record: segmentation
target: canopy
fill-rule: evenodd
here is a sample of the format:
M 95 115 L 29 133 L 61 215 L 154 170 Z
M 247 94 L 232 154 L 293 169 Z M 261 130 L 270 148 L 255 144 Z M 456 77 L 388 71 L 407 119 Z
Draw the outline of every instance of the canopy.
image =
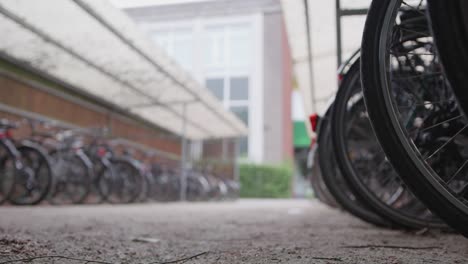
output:
M 337 54 L 336 1 L 329 0 L 323 1 L 299 0 L 281 0 L 289 41 L 292 52 L 296 82 L 304 103 L 305 114 L 309 115 L 313 113 L 324 114 L 333 100 L 337 87 Z M 365 16 L 348 16 L 341 22 L 342 34 L 342 52 L 345 59 L 360 47 Z M 340 0 L 341 8 L 345 10 L 368 8 L 371 0 Z M 306 122 L 310 134 L 310 123 Z
M 201 86 L 143 34 L 137 28 L 128 17 L 104 0 L 0 0 L 0 31 L 3 37 L 0 43 L 0 55 L 10 58 L 28 65 L 41 72 L 69 84 L 84 93 L 98 98 L 124 109 L 154 124 L 179 135 L 184 134 L 193 140 L 216 138 L 239 137 L 247 134 L 247 128 L 235 115 L 225 109 L 217 99 L 205 88 Z M 184 130 L 184 118 L 187 122 Z

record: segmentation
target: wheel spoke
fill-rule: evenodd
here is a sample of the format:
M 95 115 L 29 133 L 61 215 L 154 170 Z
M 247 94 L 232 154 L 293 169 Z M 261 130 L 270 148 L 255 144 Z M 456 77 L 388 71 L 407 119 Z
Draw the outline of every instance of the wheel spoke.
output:
M 439 77 L 443 75 L 443 73 L 441 72 L 435 72 L 433 73 L 426 73 L 413 75 L 409 76 L 399 77 L 393 77 L 392 80 L 402 81 L 407 80 L 418 79 L 432 77 Z
M 462 165 L 451 177 L 446 183 L 448 185 L 450 185 L 456 178 L 460 173 L 468 164 L 468 160 L 466 160 Z
M 405 1 L 402 1 L 402 4 L 407 7 L 408 7 L 413 10 L 416 11 L 422 15 L 426 16 L 425 12 L 422 11 L 421 8 L 423 4 L 423 0 L 421 0 L 417 6 L 418 7 L 415 7 L 409 4 Z
M 463 115 L 459 115 L 459 116 L 454 117 L 441 122 L 435 124 L 425 128 L 420 131 L 420 132 L 424 132 L 434 128 L 452 121 L 457 120 L 463 117 Z
M 436 105 L 443 105 L 445 103 L 452 102 L 456 101 L 453 99 L 447 99 L 449 100 L 445 100 L 433 102 L 427 102 L 415 104 L 410 105 L 412 106 L 407 106 L 399 105 L 398 107 L 399 109 L 403 109 L 407 108 L 407 109 L 415 107 L 427 106 Z M 463 117 L 461 116 L 460 116 L 456 118 Z
M 459 135 L 468 127 L 468 125 L 466 125 L 461 129 L 454 135 L 446 142 L 433 153 L 424 160 L 426 161 L 432 158 L 433 157 L 449 144 Z
M 406 28 L 401 25 L 400 26 L 399 24 L 398 29 L 403 30 L 407 32 L 412 33 L 419 37 L 431 37 L 429 36 L 431 35 L 426 32 L 422 31 L 418 31 L 411 29 Z

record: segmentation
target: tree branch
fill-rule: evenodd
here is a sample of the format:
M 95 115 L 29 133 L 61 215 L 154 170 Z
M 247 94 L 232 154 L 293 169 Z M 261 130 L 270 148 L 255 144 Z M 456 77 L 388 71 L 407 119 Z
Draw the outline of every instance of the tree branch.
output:
M 1 262 L 0 263 L 0 264 L 4 264 L 20 262 L 30 262 L 37 259 L 45 259 L 49 258 L 54 259 L 64 259 L 77 261 L 81 261 L 87 263 L 107 264 L 113 264 L 113 263 L 101 261 L 93 260 L 81 259 L 70 257 L 54 255 L 49 255 L 51 256 L 40 256 L 28 258 L 12 260 Z
M 200 257 L 200 256 L 208 254 L 208 252 L 203 252 L 192 256 L 180 259 L 170 261 L 162 262 L 153 262 L 148 264 L 169 264 L 180 263 L 184 263 L 192 259 L 194 259 Z
M 320 260 L 327 260 L 340 262 L 343 260 L 339 258 L 335 258 L 319 257 L 310 257 L 311 259 Z
M 365 248 L 380 248 L 397 249 L 401 249 L 420 250 L 425 250 L 438 249 L 442 249 L 439 247 L 419 247 L 403 246 L 385 245 L 358 245 L 356 246 L 344 246 L 340 248 L 344 248 L 360 249 Z

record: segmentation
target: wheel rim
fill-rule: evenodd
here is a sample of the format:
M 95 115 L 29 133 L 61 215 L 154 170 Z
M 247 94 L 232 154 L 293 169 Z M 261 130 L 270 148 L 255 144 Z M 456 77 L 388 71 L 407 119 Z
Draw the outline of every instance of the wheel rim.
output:
M 342 170 L 346 171 L 352 184 L 363 198 L 374 206 L 383 216 L 392 218 L 396 222 L 404 226 L 414 228 L 429 227 L 445 227 L 442 221 L 433 216 L 430 212 L 406 187 L 391 166 L 376 139 L 367 115 L 367 111 L 363 100 L 362 89 L 357 68 L 360 63 L 358 60 L 352 67 L 345 80 L 347 86 L 340 89 L 338 102 L 335 102 L 333 134 L 336 146 L 341 146 L 336 149 Z
M 399 8 L 403 6 L 408 6 L 413 8 L 417 5 L 410 5 L 406 2 L 398 0 L 392 0 L 389 7 L 386 15 L 384 21 L 382 33 L 380 37 L 380 47 L 386 47 L 380 49 L 379 58 L 380 64 L 380 73 L 381 87 L 384 92 L 384 97 L 386 106 L 389 112 L 390 119 L 397 135 L 406 151 L 413 162 L 434 188 L 454 205 L 468 214 L 468 209 L 467 204 L 458 197 L 455 196 L 453 191 L 447 184 L 447 179 L 451 176 L 445 175 L 439 175 L 434 168 L 428 163 L 428 159 L 433 158 L 445 148 L 454 141 L 454 137 L 462 136 L 468 127 L 465 125 L 454 134 L 449 137 L 446 144 L 442 144 L 436 151 L 427 155 L 410 136 L 406 128 L 407 124 L 402 124 L 401 116 L 403 111 L 396 103 L 392 90 L 392 82 L 394 79 L 389 73 L 393 71 L 390 67 L 392 57 L 388 53 L 387 47 L 392 47 L 389 42 L 390 37 L 389 34 L 393 33 L 394 23 L 398 15 Z M 463 163 L 455 172 L 459 172 L 464 169 L 467 163 Z M 451 117 L 454 119 L 447 119 L 445 123 L 453 121 L 457 117 Z M 434 106 L 434 101 L 429 104 L 430 108 Z M 438 122 L 437 127 L 443 124 Z M 423 3 L 423 1 L 415 1 L 419 3 Z M 430 56 L 437 56 L 435 53 Z

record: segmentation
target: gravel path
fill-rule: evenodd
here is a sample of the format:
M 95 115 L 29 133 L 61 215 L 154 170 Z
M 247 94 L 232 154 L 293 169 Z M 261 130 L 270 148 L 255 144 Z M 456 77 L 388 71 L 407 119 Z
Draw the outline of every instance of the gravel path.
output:
M 346 214 L 314 202 L 299 200 L 242 200 L 237 202 L 215 203 L 106 206 L 44 207 L 0 207 L 0 263 L 25 258 L 48 256 L 58 256 L 54 258 L 36 259 L 29 263 L 88 263 L 82 260 L 102 261 L 96 263 L 185 263 L 189 264 L 228 263 L 432 263 L 468 263 L 468 240 L 458 235 L 427 232 L 414 233 L 379 229 L 364 223 Z

